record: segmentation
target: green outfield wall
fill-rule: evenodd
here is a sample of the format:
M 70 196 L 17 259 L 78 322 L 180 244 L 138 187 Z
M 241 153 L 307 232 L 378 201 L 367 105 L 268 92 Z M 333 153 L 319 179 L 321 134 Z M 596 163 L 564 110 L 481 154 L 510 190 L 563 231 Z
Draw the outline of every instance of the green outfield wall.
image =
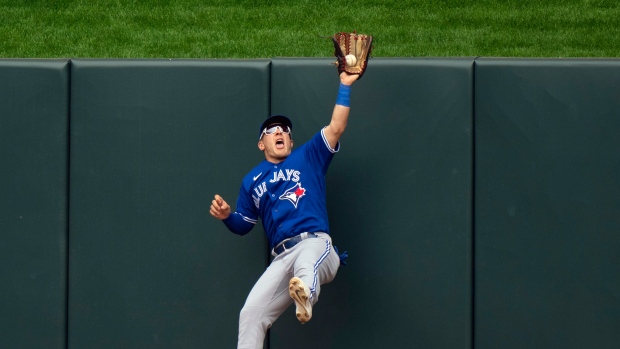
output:
M 334 159 L 327 175 L 327 192 L 331 234 L 335 245 L 349 252 L 348 266 L 342 269 L 333 283 L 324 287 L 312 321 L 300 329 L 292 307 L 271 330 L 272 348 L 288 348 L 295 346 L 306 348 L 355 348 L 469 347 L 471 340 L 471 219 L 473 75 L 473 59 L 427 60 L 385 59 L 372 61 L 373 66 L 352 89 L 352 108 L 347 130 L 341 139 L 341 149 Z M 290 115 L 296 120 L 295 141 L 308 139 L 329 122 L 338 89 L 338 79 L 329 60 L 274 59 L 272 65 L 272 112 Z
M 219 348 L 234 347 L 236 342 L 238 313 L 254 281 L 267 265 L 266 240 L 258 230 L 244 239 L 225 232 L 222 223 L 208 216 L 212 196 L 217 193 L 234 203 L 241 178 L 262 155 L 255 146 L 258 124 L 263 116 L 269 112 L 269 61 L 115 61 L 77 60 L 72 62 L 71 129 L 71 207 L 69 307 L 69 346 L 75 348 Z
M 0 60 L 0 263 L 0 348 L 64 348 L 66 343 L 68 198 L 68 179 L 69 62 L 56 60 Z
M 475 348 L 617 348 L 620 341 L 620 173 L 620 60 L 548 60 L 480 59 L 476 61 L 475 202 Z
M 333 240 L 340 251 L 349 250 L 348 266 L 340 269 L 334 282 L 324 286 L 311 323 L 300 326 L 290 308 L 271 328 L 264 348 L 585 348 L 616 348 L 620 340 L 620 184 L 620 60 L 592 60 L 591 59 L 375 58 L 363 78 L 353 86 L 350 122 L 327 175 L 327 201 Z M 296 145 L 305 142 L 329 122 L 339 85 L 332 59 L 278 58 L 249 60 L 0 60 L 0 207 L 1 257 L 0 348 L 235 348 L 238 316 L 249 291 L 270 260 L 260 223 L 247 237 L 235 236 L 207 213 L 214 194 L 220 194 L 234 207 L 242 177 L 264 157 L 256 146 L 259 123 L 269 114 L 286 114 L 293 120 Z

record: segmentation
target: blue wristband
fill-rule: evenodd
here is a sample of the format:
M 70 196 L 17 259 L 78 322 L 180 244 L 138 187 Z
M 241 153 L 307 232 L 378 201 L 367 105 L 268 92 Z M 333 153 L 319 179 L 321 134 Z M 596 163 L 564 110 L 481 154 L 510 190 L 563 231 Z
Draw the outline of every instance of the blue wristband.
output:
M 351 86 L 340 83 L 338 94 L 336 102 L 337 105 L 341 105 L 346 107 L 350 107 L 350 96 Z

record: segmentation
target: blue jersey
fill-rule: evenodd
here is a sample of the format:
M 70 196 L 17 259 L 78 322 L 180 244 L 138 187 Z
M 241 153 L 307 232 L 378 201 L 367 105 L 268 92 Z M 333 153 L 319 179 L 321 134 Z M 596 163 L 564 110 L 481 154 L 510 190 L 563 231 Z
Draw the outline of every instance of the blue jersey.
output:
M 325 138 L 323 129 L 309 141 L 293 151 L 284 161 L 277 164 L 264 160 L 244 177 L 240 190 L 235 212 L 230 215 L 224 222 L 231 232 L 241 235 L 247 234 L 254 226 L 260 218 L 272 248 L 285 239 L 306 232 L 324 232 L 329 233 L 329 228 L 326 204 L 326 188 L 325 177 L 333 156 L 339 149 L 339 142 L 333 150 Z

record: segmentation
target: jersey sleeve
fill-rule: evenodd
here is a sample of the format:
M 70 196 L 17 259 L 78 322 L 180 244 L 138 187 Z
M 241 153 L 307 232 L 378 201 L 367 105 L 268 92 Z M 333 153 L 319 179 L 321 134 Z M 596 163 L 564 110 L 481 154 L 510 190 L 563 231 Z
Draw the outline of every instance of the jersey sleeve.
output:
M 257 222 L 251 220 L 237 212 L 235 212 L 230 214 L 228 218 L 224 219 L 223 222 L 228 229 L 232 232 L 238 235 L 245 235 L 251 231 Z
M 330 163 L 333 158 L 334 154 L 338 152 L 340 148 L 340 142 L 338 142 L 335 148 L 331 148 L 324 134 L 324 127 L 306 144 L 306 157 L 312 164 L 321 169 L 323 174 L 326 173 Z
M 238 235 L 244 235 L 250 232 L 256 224 L 258 218 L 256 209 L 254 205 L 252 197 L 247 188 L 246 184 L 247 180 L 245 178 L 240 189 L 235 212 L 231 213 L 231 215 L 223 221 L 223 222 L 230 231 Z

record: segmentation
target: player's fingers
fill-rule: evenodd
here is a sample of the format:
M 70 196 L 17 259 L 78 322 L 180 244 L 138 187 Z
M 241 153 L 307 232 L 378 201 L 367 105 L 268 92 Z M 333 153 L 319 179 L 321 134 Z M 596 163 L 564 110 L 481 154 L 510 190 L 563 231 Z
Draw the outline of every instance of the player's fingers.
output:
M 218 202 L 215 200 L 213 200 L 211 205 L 211 209 L 219 210 L 220 206 Z
M 220 195 L 216 194 L 213 201 L 212 202 L 210 209 L 210 214 L 216 218 L 220 219 L 224 219 L 229 215 L 231 210 L 229 205 L 228 204 Z
M 223 211 L 230 209 L 230 207 L 228 203 L 224 200 L 222 199 L 219 203 L 218 201 L 219 209 Z
M 215 218 L 221 220 L 225 218 L 225 216 L 221 211 L 217 211 L 213 210 L 209 212 L 211 213 L 211 215 Z
M 218 217 L 217 216 L 219 212 L 215 207 L 211 206 L 210 210 L 210 214 L 214 216 L 214 217 Z
M 213 205 L 214 205 L 219 208 L 221 208 L 225 205 L 227 205 L 226 201 L 222 199 L 222 198 L 218 196 L 217 198 L 212 201 Z
M 217 202 L 218 205 L 221 206 L 223 201 L 224 201 L 222 197 L 220 195 L 216 194 L 215 196 L 215 200 L 213 201 Z

